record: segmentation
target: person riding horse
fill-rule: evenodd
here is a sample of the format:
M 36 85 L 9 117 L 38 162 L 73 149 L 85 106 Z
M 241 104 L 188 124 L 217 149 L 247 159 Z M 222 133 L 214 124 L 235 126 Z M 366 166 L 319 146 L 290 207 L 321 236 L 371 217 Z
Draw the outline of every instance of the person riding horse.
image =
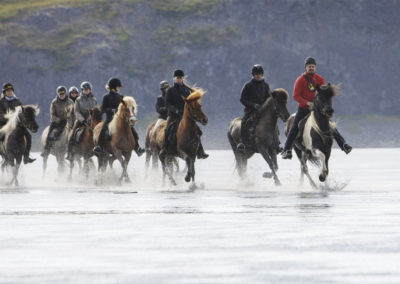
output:
M 187 98 L 193 90 L 184 83 L 184 71 L 177 69 L 179 70 L 175 70 L 173 74 L 174 86 L 169 88 L 166 94 L 166 106 L 168 110 L 168 114 L 167 123 L 165 130 L 164 143 L 163 148 L 160 152 L 160 156 L 166 155 L 172 149 L 176 149 L 176 133 L 178 125 L 183 115 L 185 102 L 184 102 L 183 98 Z M 206 159 L 209 155 L 205 153 L 201 140 L 197 152 L 197 159 Z M 199 134 L 201 137 L 202 133 L 198 126 Z
M 79 96 L 79 91 L 77 87 L 75 86 L 71 86 L 73 87 L 70 87 L 68 92 L 69 98 L 70 99 L 75 103 L 76 99 L 77 100 Z
M 256 117 L 257 111 L 270 96 L 270 89 L 268 83 L 265 82 L 264 77 L 264 71 L 262 65 L 257 64 L 252 67 L 252 79 L 245 84 L 242 89 L 240 101 L 245 107 L 244 111 L 244 115 L 242 119 L 240 135 L 240 141 L 237 146 L 237 150 L 244 152 L 251 142 L 249 138 L 253 135 L 254 129 L 257 122 L 257 118 Z
M 67 124 L 68 119 L 71 119 L 68 114 L 74 103 L 71 99 L 69 99 L 67 95 L 67 91 L 66 87 L 62 86 L 58 86 L 56 91 L 58 95 L 52 101 L 50 107 L 50 126 L 43 152 L 41 156 L 47 156 L 53 144 L 60 136 L 63 132 Z
M 110 78 L 105 88 L 110 92 L 103 96 L 102 106 L 101 107 L 103 113 L 106 113 L 106 119 L 103 124 L 99 137 L 98 145 L 93 149 L 94 153 L 98 155 L 102 152 L 107 138 L 106 136 L 106 132 L 108 125 L 112 120 L 114 115 L 117 110 L 123 96 L 118 93 L 122 85 L 120 79 L 116 78 Z M 136 141 L 136 145 L 134 150 L 139 157 L 146 151 L 139 146 L 139 138 L 138 134 L 132 125 L 131 130 L 133 135 Z
M 165 80 L 164 80 L 160 82 L 160 89 L 162 94 L 161 95 L 157 97 L 157 100 L 155 106 L 156 110 L 159 115 L 159 119 L 161 119 L 166 120 L 168 116 L 168 110 L 166 106 L 166 94 L 169 87 L 169 83 Z
M 68 141 L 68 153 L 66 159 L 70 161 L 73 159 L 72 154 L 72 149 L 74 145 L 75 141 L 75 137 L 77 129 L 84 125 L 88 125 L 89 109 L 92 109 L 98 105 L 97 101 L 92 92 L 92 87 L 91 82 L 85 81 L 80 84 L 81 91 L 81 95 L 76 99 L 74 107 L 74 124 L 70 135 Z
M 8 111 L 14 111 L 17 106 L 22 106 L 22 103 L 19 98 L 15 96 L 14 91 L 14 86 L 10 83 L 6 83 L 3 85 L 2 96 L 0 102 L 0 128 L 6 124 L 8 119 L 4 118 Z M 31 134 L 25 129 L 25 137 L 27 145 L 23 160 L 25 164 L 35 162 L 33 161 L 37 160 L 29 157 L 31 147 L 32 139 Z M 4 138 L 3 134 L 0 134 L 0 140 L 3 140 Z
M 311 57 L 307 57 L 305 60 L 305 72 L 298 77 L 294 83 L 293 96 L 294 100 L 298 103 L 299 107 L 295 116 L 293 124 L 288 134 L 282 155 L 283 159 L 292 159 L 292 154 L 291 150 L 298 133 L 299 127 L 299 122 L 305 118 L 310 112 L 313 106 L 313 101 L 317 87 L 318 86 L 326 85 L 323 77 L 315 73 L 316 67 L 316 63 L 315 59 Z M 351 152 L 352 148 L 336 129 L 333 133 L 334 138 L 341 149 L 343 151 L 347 154 Z

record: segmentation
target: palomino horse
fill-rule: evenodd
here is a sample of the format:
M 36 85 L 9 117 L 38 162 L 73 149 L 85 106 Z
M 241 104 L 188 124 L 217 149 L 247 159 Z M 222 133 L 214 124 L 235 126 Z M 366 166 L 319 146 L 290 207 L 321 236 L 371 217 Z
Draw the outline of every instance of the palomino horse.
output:
M 341 91 L 339 87 L 328 83 L 327 85 L 317 86 L 317 92 L 313 101 L 313 108 L 308 116 L 299 123 L 299 133 L 295 141 L 294 149 L 301 163 L 301 173 L 300 182 L 303 183 L 305 173 L 313 188 L 318 188 L 308 172 L 307 161 L 309 160 L 313 163 L 321 165 L 321 171 L 319 177 L 320 182 L 325 181 L 329 171 L 328 168 L 328 162 L 330 157 L 333 138 L 333 134 L 336 130 L 335 123 L 330 121 L 334 111 L 332 105 L 333 96 Z M 294 113 L 287 122 L 285 132 L 287 136 L 294 119 Z
M 86 178 L 88 177 L 89 171 L 89 164 L 90 158 L 94 155 L 92 150 L 94 146 L 93 139 L 93 130 L 97 124 L 99 124 L 102 120 L 102 110 L 98 107 L 92 108 L 94 109 L 89 108 L 89 117 L 87 125 L 82 126 L 82 133 L 80 139 L 73 145 L 72 150 L 72 156 L 73 160 L 70 164 L 70 177 L 72 177 L 72 173 L 74 166 L 74 160 L 80 158 L 78 157 L 83 157 L 83 170 Z M 75 137 L 70 137 L 70 139 L 75 139 Z M 72 136 L 73 132 L 68 135 Z
M 131 128 L 137 122 L 136 115 L 137 107 L 136 102 L 133 97 L 125 96 L 122 99 L 114 116 L 112 121 L 109 123 L 108 128 L 110 139 L 107 140 L 104 146 L 103 151 L 98 157 L 98 169 L 100 178 L 99 182 L 102 183 L 103 179 L 103 173 L 105 172 L 109 158 L 109 154 L 115 156 L 119 161 L 123 170 L 120 179 L 121 182 L 125 177 L 126 182 L 130 180 L 127 171 L 127 167 L 131 157 L 131 153 L 137 143 L 132 133 Z M 95 126 L 93 136 L 94 144 L 97 145 L 103 122 L 101 122 Z
M 276 172 L 278 168 L 277 160 L 277 156 L 279 144 L 279 139 L 277 135 L 277 122 L 279 118 L 285 122 L 289 116 L 286 106 L 288 98 L 288 94 L 286 90 L 279 88 L 271 92 L 271 97 L 267 99 L 258 111 L 257 115 L 259 119 L 255 129 L 255 132 L 251 147 L 246 147 L 245 151 L 241 152 L 236 149 L 240 139 L 241 118 L 236 118 L 230 123 L 228 134 L 228 138 L 235 156 L 237 169 L 239 174 L 242 178 L 245 176 L 247 165 L 247 160 L 255 153 L 260 153 L 268 164 L 272 173 L 265 173 L 263 177 L 274 178 L 275 185 L 280 185 L 280 182 Z
M 187 173 L 185 177 L 185 182 L 195 182 L 195 169 L 194 164 L 196 159 L 196 155 L 200 142 L 200 134 L 196 123 L 198 122 L 205 126 L 208 122 L 208 118 L 203 112 L 200 102 L 202 97 L 204 94 L 204 90 L 200 89 L 195 89 L 187 98 L 183 98 L 185 103 L 183 116 L 179 123 L 177 130 L 177 151 L 176 155 L 186 161 Z M 163 170 L 169 178 L 172 183 L 176 185 L 176 183 L 172 175 L 172 166 L 167 164 L 167 156 L 171 156 L 171 153 L 165 156 L 161 155 L 160 158 Z M 159 136 L 158 141 L 163 143 L 164 139 L 164 131 Z
M 152 168 L 155 169 L 158 167 L 158 162 L 159 152 L 161 151 L 163 142 L 163 135 L 161 140 L 159 139 L 162 132 L 162 136 L 165 130 L 166 124 L 166 120 L 162 119 L 158 119 L 158 120 L 151 123 L 148 127 L 146 131 L 146 140 L 145 144 L 146 150 L 146 161 L 145 166 L 147 171 L 150 165 L 150 160 L 152 160 Z M 172 163 L 175 167 L 177 172 L 179 172 L 179 164 L 176 158 L 172 156 L 167 156 L 167 164 Z
M 19 169 L 23 155 L 26 149 L 25 131 L 28 129 L 34 133 L 36 133 L 39 127 L 35 119 L 40 111 L 38 107 L 33 105 L 28 105 L 26 106 L 19 106 L 13 111 L 6 114 L 5 117 L 8 121 L 0 130 L 5 136 L 4 140 L 0 144 L 0 155 L 3 156 L 4 160 L 3 164 L 13 168 L 13 177 L 9 184 L 18 185 L 18 175 Z

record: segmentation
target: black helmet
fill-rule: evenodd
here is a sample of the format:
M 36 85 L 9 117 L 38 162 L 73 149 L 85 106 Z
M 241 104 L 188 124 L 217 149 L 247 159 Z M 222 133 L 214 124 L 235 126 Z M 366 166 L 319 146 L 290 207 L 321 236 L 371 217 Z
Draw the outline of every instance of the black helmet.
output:
M 10 89 L 14 91 L 14 88 L 12 84 L 10 83 L 5 83 L 3 84 L 3 88 L 2 92 L 5 93 L 6 90 L 10 90 Z
M 311 57 L 307 57 L 306 59 L 305 57 L 305 66 L 309 65 L 311 64 L 316 65 L 316 63 L 315 59 Z
M 69 88 L 68 94 L 71 94 L 73 92 L 79 93 L 79 91 L 77 87 L 75 86 L 73 86 Z
M 169 85 L 168 81 L 164 80 L 160 82 L 160 90 L 164 89 L 169 87 Z
M 122 85 L 120 79 L 116 78 L 110 78 L 107 84 L 107 86 L 111 89 L 116 89 L 118 87 L 122 87 Z
M 80 88 L 83 89 L 87 89 L 92 90 L 92 84 L 90 82 L 86 81 L 85 81 L 81 83 Z
M 183 70 L 178 69 L 174 71 L 173 76 L 174 77 L 183 77 L 185 76 Z
M 56 91 L 58 95 L 65 94 L 66 94 L 67 90 L 65 86 L 58 86 Z
M 264 74 L 264 70 L 262 66 L 258 64 L 255 64 L 252 68 L 252 75 L 260 74 Z

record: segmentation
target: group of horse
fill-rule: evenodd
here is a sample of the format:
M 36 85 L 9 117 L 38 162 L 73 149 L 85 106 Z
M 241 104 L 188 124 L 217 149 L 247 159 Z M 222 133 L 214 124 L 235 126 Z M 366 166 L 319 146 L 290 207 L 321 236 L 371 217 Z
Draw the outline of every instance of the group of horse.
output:
M 176 138 L 177 142 L 176 151 L 168 151 L 166 155 L 159 155 L 163 146 L 166 121 L 160 119 L 151 123 L 148 127 L 146 133 L 146 169 L 150 164 L 151 159 L 153 167 L 157 167 L 159 159 L 161 163 L 164 181 L 167 176 L 169 181 L 176 185 L 174 168 L 179 171 L 178 157 L 186 161 L 186 172 L 185 181 L 195 183 L 195 167 L 196 155 L 200 142 L 197 123 L 205 125 L 209 122 L 202 109 L 201 100 L 204 94 L 204 90 L 196 88 L 185 100 L 184 112 L 177 128 Z M 257 121 L 251 141 L 251 147 L 246 147 L 246 151 L 238 151 L 236 147 L 240 140 L 241 118 L 235 118 L 230 124 L 228 132 L 228 138 L 235 156 L 237 171 L 241 178 L 246 176 L 247 160 L 256 153 L 260 153 L 270 167 L 270 172 L 264 173 L 264 177 L 274 179 L 275 185 L 280 185 L 280 181 L 277 175 L 278 165 L 277 160 L 279 140 L 276 134 L 278 118 L 286 123 L 285 133 L 287 134 L 293 121 L 294 114 L 290 116 L 287 109 L 288 95 L 286 90 L 279 88 L 272 91 L 270 98 L 266 100 L 257 113 Z M 307 161 L 319 164 L 321 169 L 319 180 L 324 182 L 328 174 L 328 165 L 332 144 L 332 136 L 335 126 L 331 121 L 333 111 L 332 104 L 333 98 L 339 90 L 337 86 L 328 84 L 323 86 L 318 86 L 311 113 L 302 121 L 299 133 L 295 141 L 295 151 L 301 163 L 301 182 L 306 174 L 312 186 L 317 188 L 308 171 Z M 101 184 L 108 165 L 112 168 L 113 161 L 117 159 L 121 163 L 122 171 L 119 181 L 130 181 L 127 169 L 136 142 L 130 127 L 136 124 L 137 105 L 133 97 L 124 96 L 113 119 L 108 125 L 108 138 L 102 153 L 98 157 L 98 177 L 97 182 Z M 0 142 L 0 154 L 3 158 L 2 170 L 7 166 L 11 168 L 13 176 L 10 184 L 18 185 L 18 171 L 26 148 L 25 131 L 37 132 L 39 127 L 35 119 L 39 112 L 39 107 L 32 105 L 18 107 L 6 115 L 7 123 L 0 130 L 5 136 L 4 140 Z M 79 137 L 74 144 L 72 151 L 73 159 L 70 163 L 70 177 L 74 167 L 74 163 L 83 159 L 83 174 L 88 177 L 93 155 L 93 147 L 97 144 L 102 124 L 102 110 L 98 107 L 89 110 L 89 118 L 80 131 Z M 43 157 L 43 174 L 46 170 L 48 155 L 52 154 L 57 158 L 59 172 L 64 170 L 64 157 L 66 153 L 68 139 L 74 139 L 71 132 L 72 126 L 68 123 L 56 142 L 52 145 L 50 153 Z M 42 146 L 43 148 L 50 128 L 46 127 L 42 134 Z

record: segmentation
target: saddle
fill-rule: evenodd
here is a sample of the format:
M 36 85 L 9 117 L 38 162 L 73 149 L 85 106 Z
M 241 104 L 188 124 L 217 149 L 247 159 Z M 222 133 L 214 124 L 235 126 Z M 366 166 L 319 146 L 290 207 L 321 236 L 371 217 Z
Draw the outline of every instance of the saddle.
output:
M 85 129 L 85 126 L 81 126 L 77 128 L 74 134 L 73 138 L 75 143 L 77 144 L 81 142 Z

